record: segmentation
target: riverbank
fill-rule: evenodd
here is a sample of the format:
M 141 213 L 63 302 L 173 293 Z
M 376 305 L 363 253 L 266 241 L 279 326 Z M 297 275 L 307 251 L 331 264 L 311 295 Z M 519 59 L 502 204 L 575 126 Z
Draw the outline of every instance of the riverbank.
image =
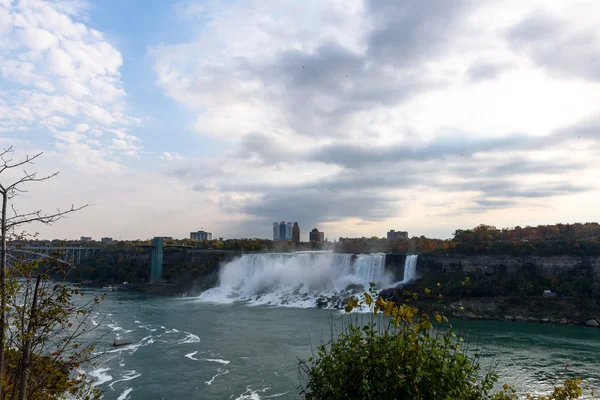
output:
M 392 300 L 400 304 L 407 303 L 413 304 L 423 311 L 428 313 L 439 312 L 449 317 L 473 320 L 490 320 L 545 323 L 567 325 L 582 325 L 596 328 L 600 326 L 600 311 L 593 302 L 587 302 L 583 299 L 551 297 L 484 297 L 480 298 L 468 297 L 460 299 L 444 297 L 440 299 L 438 295 L 426 295 L 408 296 L 403 292 L 410 288 L 387 289 L 382 291 L 379 295 L 388 300 Z
M 205 290 L 207 289 L 202 286 L 186 285 L 167 282 L 154 282 L 113 285 L 109 286 L 112 287 L 108 290 L 104 284 L 91 282 L 92 283 L 75 283 L 84 288 L 86 288 L 108 292 L 118 291 L 119 292 L 129 292 L 152 296 L 178 297 L 197 296 Z

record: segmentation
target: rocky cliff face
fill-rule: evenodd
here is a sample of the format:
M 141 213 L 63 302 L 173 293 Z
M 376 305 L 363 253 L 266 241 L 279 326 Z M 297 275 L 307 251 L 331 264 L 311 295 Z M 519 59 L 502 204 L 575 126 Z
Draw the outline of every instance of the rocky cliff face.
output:
M 168 249 L 164 252 L 163 261 L 163 279 L 176 283 L 176 287 L 189 293 L 197 294 L 216 285 L 218 281 L 220 266 L 228 262 L 241 255 L 241 253 L 229 252 Z
M 194 250 L 175 248 L 165 248 L 163 255 L 163 279 L 171 284 L 160 289 L 174 294 L 188 292 L 198 292 L 214 286 L 218 282 L 219 268 L 223 264 L 242 254 L 237 252 Z M 150 248 L 139 247 L 134 249 L 120 250 L 107 249 L 97 253 L 93 259 L 85 260 L 85 263 L 72 271 L 70 275 L 71 279 L 77 282 L 90 281 L 94 284 L 119 284 L 125 281 L 132 283 L 144 283 L 149 281 L 151 265 Z
M 406 254 L 393 253 L 391 254 L 386 254 L 385 267 L 386 272 L 391 273 L 396 281 L 402 280 L 404 273 L 404 267 L 406 258 Z
M 467 273 L 479 273 L 490 274 L 508 272 L 513 272 L 526 265 L 532 265 L 539 267 L 548 272 L 552 271 L 578 268 L 584 266 L 590 266 L 600 273 L 600 257 L 586 257 L 564 256 L 545 257 L 533 256 L 526 256 L 518 257 L 506 255 L 493 256 L 483 255 L 462 256 L 458 255 L 426 255 L 419 255 L 418 266 L 427 265 L 443 273 L 454 273 L 458 272 Z
M 400 302 L 406 301 L 402 293 L 406 289 L 423 294 L 426 287 L 435 291 L 430 295 L 419 295 L 418 304 L 426 310 L 430 308 L 450 316 L 474 319 L 492 319 L 516 321 L 533 321 L 568 324 L 584 324 L 591 326 L 600 321 L 600 257 L 555 256 L 551 257 L 527 256 L 520 257 L 505 255 L 498 256 L 478 255 L 465 256 L 424 254 L 418 257 L 417 273 L 421 278 L 406 287 L 382 291 L 382 296 Z M 543 292 L 548 289 L 552 290 L 552 297 L 544 297 Z M 443 302 L 439 303 L 437 299 L 440 293 L 443 297 Z M 468 275 L 469 281 L 464 283 Z

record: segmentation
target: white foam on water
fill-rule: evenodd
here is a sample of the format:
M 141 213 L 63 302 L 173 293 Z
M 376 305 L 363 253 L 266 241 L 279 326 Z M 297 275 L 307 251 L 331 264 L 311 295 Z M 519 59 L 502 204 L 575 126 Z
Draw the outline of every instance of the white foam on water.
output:
M 101 385 L 112 380 L 114 378 L 110 375 L 105 373 L 111 369 L 112 368 L 104 367 L 103 368 L 99 368 L 89 373 L 89 376 L 96 379 L 92 386 L 96 386 Z
M 283 396 L 289 393 L 290 392 L 281 392 L 283 393 L 279 393 L 263 397 L 266 399 L 267 398 L 274 398 Z
M 117 355 L 115 355 L 105 360 L 104 359 L 102 363 L 104 364 L 117 357 Z
M 108 327 L 112 329 L 112 331 L 123 331 L 124 329 L 122 327 L 118 326 L 117 325 L 113 323 L 114 324 L 107 324 Z
M 127 330 L 120 326 L 113 320 L 113 323 L 107 325 L 113 332 L 117 332 L 117 336 L 119 336 L 119 332 L 122 332 L 123 334 L 127 334 L 132 332 L 132 330 Z M 92 322 L 96 325 L 98 325 L 99 324 L 95 323 L 92 319 Z
M 117 399 L 118 400 L 126 400 L 130 399 L 129 395 L 133 390 L 133 388 L 129 388 L 127 389 L 121 393 Z
M 124 346 L 119 347 L 116 349 L 105 352 L 108 353 L 118 353 L 125 352 L 129 351 L 129 355 L 133 355 L 137 350 L 139 348 L 154 343 L 154 341 L 151 335 L 150 335 L 141 339 L 139 342 Z
M 195 356 L 198 352 L 199 351 L 195 351 L 191 353 L 185 355 L 185 357 L 191 360 L 198 361 L 198 359 L 196 358 L 194 358 L 194 354 Z
M 143 374 L 141 374 L 134 370 L 130 370 L 124 372 L 120 379 L 113 381 L 109 386 L 113 391 L 114 389 L 113 385 L 120 382 L 129 381 L 134 379 L 137 378 Z
M 206 384 L 210 386 L 218 376 L 225 375 L 229 373 L 230 372 L 226 369 L 222 368 L 218 368 L 217 371 L 218 373 L 210 379 L 211 380 L 205 382 Z
M 81 387 L 77 397 L 67 392 L 63 393 L 61 399 L 64 400 L 79 400 L 83 398 L 94 398 L 94 390 L 96 385 L 92 384 L 92 386 L 87 386 Z M 77 369 L 77 374 L 85 374 L 89 377 L 91 375 L 82 369 Z
M 217 359 L 207 359 L 203 358 L 202 360 L 210 362 L 213 362 L 222 364 L 226 365 L 230 363 L 230 361 L 229 360 Z
M 141 321 L 135 320 L 134 323 L 139 324 L 141 324 Z
M 382 288 L 392 283 L 390 277 L 385 274 L 385 253 L 355 255 L 326 252 L 298 252 L 289 253 L 245 254 L 240 258 L 232 261 L 221 268 L 218 286 L 199 295 L 199 301 L 219 303 L 246 302 L 250 305 L 267 305 L 306 308 L 315 307 L 319 298 L 340 296 L 346 298 L 349 290 L 367 290 L 371 281 Z
M 145 329 L 150 332 L 154 332 L 158 329 L 156 328 L 151 328 L 151 327 L 147 325 L 143 325 L 141 324 L 137 326 L 140 328 Z
M 200 341 L 200 338 L 196 335 L 188 332 L 184 332 L 186 335 L 186 337 L 175 344 L 197 343 L 201 342 Z
M 253 390 L 249 387 L 247 387 L 246 391 L 234 400 L 260 400 L 261 398 L 260 394 L 265 392 L 270 389 L 270 387 L 266 387 L 262 389 Z

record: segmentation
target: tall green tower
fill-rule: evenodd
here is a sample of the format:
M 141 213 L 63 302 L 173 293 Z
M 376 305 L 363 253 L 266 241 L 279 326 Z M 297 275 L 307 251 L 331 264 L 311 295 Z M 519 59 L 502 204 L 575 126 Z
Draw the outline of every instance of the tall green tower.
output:
M 152 241 L 151 266 L 151 281 L 158 281 L 162 280 L 163 262 L 163 238 L 156 237 Z

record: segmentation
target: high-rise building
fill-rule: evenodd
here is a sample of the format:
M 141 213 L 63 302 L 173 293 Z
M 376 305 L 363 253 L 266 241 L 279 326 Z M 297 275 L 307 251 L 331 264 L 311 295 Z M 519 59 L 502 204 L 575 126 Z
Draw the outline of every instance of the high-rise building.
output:
M 274 241 L 279 240 L 279 224 L 278 222 L 274 222 L 273 225 L 273 239 Z
M 387 239 L 395 239 L 402 238 L 406 240 L 408 240 L 408 233 L 405 231 L 400 231 L 390 230 L 387 234 Z
M 300 230 L 298 222 L 294 222 L 292 230 L 292 239 L 295 243 L 299 243 L 300 241 Z
M 286 240 L 291 241 L 292 239 L 293 223 L 291 222 L 287 222 L 286 225 Z
M 319 232 L 317 228 L 314 228 L 309 234 L 309 238 L 311 242 L 324 242 L 324 232 Z
M 192 232 L 190 234 L 190 239 L 198 240 L 202 241 L 207 240 L 212 240 L 212 233 L 204 231 L 200 230 L 202 231 Z
M 109 243 L 113 242 L 113 238 L 111 237 L 102 237 L 101 240 L 102 243 Z
M 81 236 L 80 239 L 81 242 L 90 242 L 92 241 L 92 237 Z
M 287 227 L 285 222 L 283 220 L 279 225 L 279 240 L 286 240 Z

